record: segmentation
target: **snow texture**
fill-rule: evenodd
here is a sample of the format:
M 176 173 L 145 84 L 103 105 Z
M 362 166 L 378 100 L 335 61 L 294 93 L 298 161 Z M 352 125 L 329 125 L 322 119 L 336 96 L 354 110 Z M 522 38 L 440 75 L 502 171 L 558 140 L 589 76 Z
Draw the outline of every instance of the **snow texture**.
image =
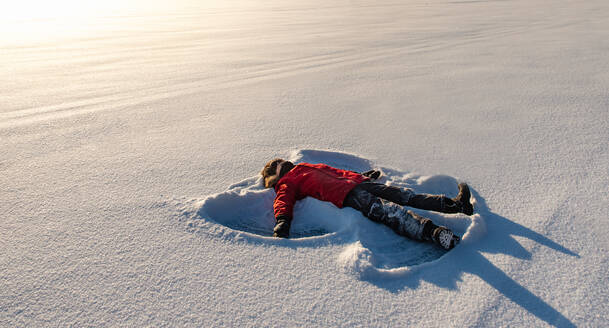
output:
M 483 1 L 397 0 L 234 0 L 118 1 L 6 1 L 0 14 L 0 327 L 104 327 L 605 327 L 609 321 L 609 238 L 609 59 L 609 2 L 605 0 L 571 1 L 537 0 Z M 273 191 L 261 188 L 258 176 L 263 164 L 275 157 L 326 163 L 353 170 L 381 167 L 386 183 L 455 196 L 457 180 L 471 185 L 476 208 L 473 217 L 416 211 L 463 234 L 463 242 L 449 252 L 401 237 L 352 210 L 307 198 L 297 204 L 291 240 L 271 238 Z

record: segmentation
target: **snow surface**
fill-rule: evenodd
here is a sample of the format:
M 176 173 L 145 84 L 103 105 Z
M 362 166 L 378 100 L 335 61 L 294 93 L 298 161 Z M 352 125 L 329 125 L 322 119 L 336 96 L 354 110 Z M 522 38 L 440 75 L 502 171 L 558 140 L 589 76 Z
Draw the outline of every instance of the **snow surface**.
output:
M 0 326 L 58 326 L 371 326 L 480 327 L 513 326 L 603 327 L 608 324 L 609 143 L 609 2 L 602 0 L 578 1 L 521 0 L 507 1 L 319 1 L 240 0 L 234 1 L 115 1 L 81 12 L 61 0 L 36 11 L 36 0 L 0 12 L 0 278 Z M 356 170 L 379 166 L 385 174 L 383 182 L 454 196 L 457 180 L 470 183 L 475 201 L 475 216 L 419 212 L 464 234 L 463 243 L 449 252 L 401 238 L 350 209 L 342 209 L 308 198 L 297 204 L 292 240 L 271 239 L 273 191 L 261 189 L 258 173 L 267 160 L 277 157 L 322 162 Z

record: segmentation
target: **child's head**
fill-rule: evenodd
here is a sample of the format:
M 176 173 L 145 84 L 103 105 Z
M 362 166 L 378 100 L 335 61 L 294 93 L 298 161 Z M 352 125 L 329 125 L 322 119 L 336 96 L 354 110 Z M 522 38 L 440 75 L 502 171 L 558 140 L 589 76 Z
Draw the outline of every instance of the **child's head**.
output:
M 270 188 L 275 186 L 275 185 L 284 174 L 291 170 L 294 166 L 291 162 L 278 158 L 277 158 L 270 161 L 266 164 L 261 172 L 262 177 L 265 188 Z

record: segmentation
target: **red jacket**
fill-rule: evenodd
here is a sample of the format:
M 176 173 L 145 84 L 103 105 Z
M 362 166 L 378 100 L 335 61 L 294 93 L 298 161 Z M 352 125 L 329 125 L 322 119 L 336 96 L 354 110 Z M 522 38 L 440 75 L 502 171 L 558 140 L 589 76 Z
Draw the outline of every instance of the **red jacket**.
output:
M 343 202 L 347 194 L 356 186 L 360 183 L 370 179 L 355 172 L 339 169 L 323 164 L 316 164 L 302 163 L 297 165 L 280 179 L 275 186 L 276 196 L 274 203 L 274 213 L 276 218 L 283 215 L 292 218 L 293 209 L 295 202 L 308 196 L 324 201 L 330 202 L 342 209 Z

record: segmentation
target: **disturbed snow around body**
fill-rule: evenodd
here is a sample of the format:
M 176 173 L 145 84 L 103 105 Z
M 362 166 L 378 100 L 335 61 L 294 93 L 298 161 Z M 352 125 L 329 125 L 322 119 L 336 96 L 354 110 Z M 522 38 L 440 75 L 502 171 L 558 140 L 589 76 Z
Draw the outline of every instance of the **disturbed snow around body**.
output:
M 158 3 L 146 8 L 134 5 L 88 17 L 24 20 L 3 14 L 0 44 L 0 236 L 0 321 L 3 326 L 375 326 L 476 327 L 517 326 L 602 327 L 609 321 L 608 271 L 609 107 L 609 4 L 605 1 L 292 1 L 262 1 L 198 2 L 181 0 L 170 7 Z M 382 168 L 387 183 L 455 196 L 457 180 L 470 183 L 475 201 L 475 216 L 420 212 L 464 234 L 464 242 L 448 254 L 430 246 L 402 239 L 354 211 L 306 198 L 296 207 L 293 240 L 271 239 L 273 191 L 261 189 L 257 175 L 264 163 L 274 157 L 326 162 L 351 169 Z

